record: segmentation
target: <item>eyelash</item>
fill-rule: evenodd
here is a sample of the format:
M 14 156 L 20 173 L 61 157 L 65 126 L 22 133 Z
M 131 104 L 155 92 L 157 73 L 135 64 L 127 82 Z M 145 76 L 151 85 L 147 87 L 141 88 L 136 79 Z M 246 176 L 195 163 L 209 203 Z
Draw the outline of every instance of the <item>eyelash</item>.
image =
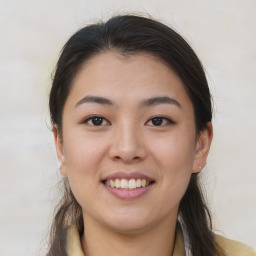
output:
M 99 115 L 92 115 L 88 117 L 81 123 L 83 123 L 92 126 L 105 126 L 110 124 L 110 122 L 105 118 Z M 149 126 L 160 127 L 158 126 L 164 126 L 168 125 L 175 124 L 175 122 L 169 118 L 161 116 L 156 116 L 154 117 L 153 117 L 146 122 L 146 124 L 153 121 L 155 118 L 155 121 L 160 121 L 160 124 L 158 125 L 153 125 L 153 123 Z M 97 122 L 96 118 L 97 119 L 101 119 L 97 121 L 100 121 L 99 125 L 91 123 L 91 124 L 89 123 L 90 121 L 93 122 L 93 120 Z M 107 122 L 107 124 L 104 124 L 102 125 L 103 122 Z M 164 122 L 166 123 L 163 125 L 162 124 Z M 156 120 L 157 119 L 159 120 Z

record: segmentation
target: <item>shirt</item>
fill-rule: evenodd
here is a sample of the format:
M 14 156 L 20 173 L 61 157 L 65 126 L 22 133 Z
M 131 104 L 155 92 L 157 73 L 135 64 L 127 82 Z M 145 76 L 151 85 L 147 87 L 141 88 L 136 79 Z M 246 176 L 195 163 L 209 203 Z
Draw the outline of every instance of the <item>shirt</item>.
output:
M 222 247 L 226 255 L 227 256 L 256 256 L 256 252 L 248 246 L 242 243 L 232 240 L 226 238 L 222 236 L 215 235 L 216 242 Z M 67 252 L 68 256 L 85 256 L 83 253 L 79 233 L 77 227 L 74 225 L 68 229 L 67 236 Z M 178 227 L 176 231 L 175 241 L 174 248 L 172 256 L 192 256 L 192 255 L 188 247 L 188 244 L 186 240 L 186 234 L 185 237 L 185 243 L 184 241 L 182 229 Z

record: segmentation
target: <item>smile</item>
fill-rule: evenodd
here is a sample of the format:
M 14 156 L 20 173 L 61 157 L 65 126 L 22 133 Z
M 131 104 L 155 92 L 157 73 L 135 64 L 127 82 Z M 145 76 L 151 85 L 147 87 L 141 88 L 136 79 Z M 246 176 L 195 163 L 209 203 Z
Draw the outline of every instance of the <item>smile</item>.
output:
M 150 177 L 139 172 L 116 172 L 104 177 L 101 181 L 101 182 L 106 190 L 116 197 L 120 199 L 136 199 L 143 196 L 145 194 L 149 192 L 154 186 L 156 181 Z
M 109 187 L 114 188 L 115 188 L 123 190 L 134 190 L 138 188 L 141 188 L 146 187 L 153 183 L 154 182 L 144 179 L 139 179 L 141 178 L 136 179 L 132 178 L 133 179 L 120 179 L 116 178 L 118 179 L 108 179 L 104 181 L 104 184 Z

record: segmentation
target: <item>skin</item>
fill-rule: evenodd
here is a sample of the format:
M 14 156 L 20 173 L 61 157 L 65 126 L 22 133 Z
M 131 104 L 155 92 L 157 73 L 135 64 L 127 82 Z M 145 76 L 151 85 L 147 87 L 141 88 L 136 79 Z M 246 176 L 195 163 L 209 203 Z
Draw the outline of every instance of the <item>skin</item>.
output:
M 70 185 L 76 199 L 82 207 L 85 226 L 85 233 L 82 239 L 82 246 L 85 254 L 90 256 L 103 255 L 171 255 L 173 250 L 179 203 L 186 190 L 192 173 L 199 172 L 205 165 L 212 138 L 212 127 L 210 122 L 205 130 L 196 136 L 193 106 L 178 76 L 165 64 L 152 56 L 144 54 L 139 54 L 127 57 L 111 52 L 107 52 L 96 55 L 86 62 L 76 76 L 63 110 L 63 137 L 61 138 L 57 128 L 54 132 L 57 153 L 61 163 L 60 173 L 69 179 Z M 118 171 L 127 172 L 138 172 L 153 178 L 155 182 L 148 192 L 139 198 L 128 200 L 117 198 L 106 190 L 101 181 L 106 176 Z M 142 102 L 154 97 L 168 97 L 174 99 L 179 104 L 164 103 L 142 106 Z M 91 102 L 79 102 L 88 95 L 103 97 L 111 101 L 113 105 Z M 100 126 L 95 126 L 92 120 L 88 120 L 89 115 L 97 115 L 104 118 Z M 160 125 L 155 125 L 154 121 L 156 116 L 160 117 Z

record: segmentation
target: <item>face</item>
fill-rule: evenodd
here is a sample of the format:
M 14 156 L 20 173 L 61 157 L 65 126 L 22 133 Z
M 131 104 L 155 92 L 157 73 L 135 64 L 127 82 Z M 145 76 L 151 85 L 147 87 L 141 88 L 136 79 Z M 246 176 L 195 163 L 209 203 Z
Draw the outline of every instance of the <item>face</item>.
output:
M 120 232 L 130 232 L 147 229 L 162 223 L 176 222 L 179 203 L 186 190 L 192 173 L 197 172 L 204 167 L 211 140 L 211 126 L 196 137 L 193 107 L 180 79 L 168 66 L 154 57 L 144 54 L 127 57 L 109 52 L 100 54 L 87 61 L 76 76 L 63 110 L 63 127 L 62 140 L 56 129 L 55 139 L 58 156 L 61 162 L 61 174 L 68 177 L 73 194 L 82 208 L 85 221 L 91 221 Z

